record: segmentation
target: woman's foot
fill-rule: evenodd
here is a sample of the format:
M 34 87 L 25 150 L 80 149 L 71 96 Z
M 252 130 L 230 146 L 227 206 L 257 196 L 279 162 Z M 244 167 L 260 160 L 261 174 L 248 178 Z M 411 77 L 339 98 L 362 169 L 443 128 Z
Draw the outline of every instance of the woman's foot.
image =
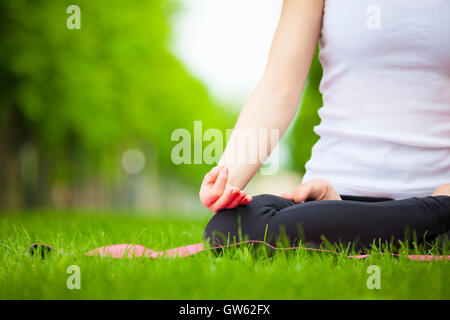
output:
M 450 183 L 439 186 L 433 193 L 432 196 L 436 196 L 441 195 L 450 196 Z

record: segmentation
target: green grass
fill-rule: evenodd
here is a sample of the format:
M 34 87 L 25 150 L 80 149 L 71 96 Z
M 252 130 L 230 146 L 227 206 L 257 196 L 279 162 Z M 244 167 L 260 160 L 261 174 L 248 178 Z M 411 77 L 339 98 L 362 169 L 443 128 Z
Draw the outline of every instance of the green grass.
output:
M 328 253 L 309 252 L 304 250 L 277 253 L 272 257 L 251 255 L 247 249 L 230 250 L 218 257 L 207 251 L 187 258 L 167 259 L 117 259 L 83 256 L 84 252 L 103 245 L 118 243 L 134 243 L 161 250 L 176 246 L 200 242 L 203 230 L 208 218 L 179 218 L 160 215 L 156 217 L 97 216 L 63 213 L 32 213 L 0 216 L 0 299 L 450 299 L 450 265 L 449 261 L 427 262 L 418 262 L 386 255 L 374 255 L 364 261 Z M 50 244 L 61 250 L 62 256 L 54 255 L 43 261 L 28 256 L 27 249 L 30 244 L 37 241 Z M 66 288 L 67 268 L 71 265 L 79 265 L 81 272 L 81 290 L 70 290 Z M 369 290 L 365 284 L 370 275 L 366 272 L 369 265 L 379 265 L 381 273 L 381 289 Z

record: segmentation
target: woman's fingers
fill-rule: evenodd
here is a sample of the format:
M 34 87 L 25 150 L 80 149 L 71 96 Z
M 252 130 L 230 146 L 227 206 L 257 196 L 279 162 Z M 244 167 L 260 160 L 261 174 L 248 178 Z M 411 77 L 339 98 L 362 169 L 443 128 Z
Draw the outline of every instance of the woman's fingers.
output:
M 212 207 L 217 200 L 221 198 L 225 190 L 228 178 L 228 169 L 225 167 L 214 167 L 209 173 L 205 175 L 199 194 L 201 202 L 207 207 L 214 211 Z
M 235 187 L 231 187 L 226 189 L 222 196 L 212 205 L 211 210 L 215 212 L 217 212 L 223 209 L 228 208 L 237 197 L 240 196 L 241 191 L 237 188 Z
M 293 200 L 298 203 L 302 202 L 312 197 L 311 193 L 313 188 L 312 184 L 307 182 L 308 183 L 305 183 L 296 188 L 293 192 Z
M 232 187 L 227 189 L 220 199 L 213 204 L 210 209 L 215 212 L 217 212 L 223 209 L 231 209 L 236 207 L 240 205 L 244 205 L 249 203 L 253 200 L 251 196 L 242 191 L 235 187 Z
M 253 200 L 252 197 L 253 196 L 248 195 L 247 194 L 243 200 L 242 200 L 241 204 L 244 205 L 249 203 Z
M 222 167 L 220 170 L 220 171 L 212 189 L 215 194 L 223 194 L 225 190 L 227 184 L 228 176 L 228 168 L 226 167 Z
M 293 194 L 293 190 L 292 192 L 285 193 L 280 196 L 288 200 L 294 200 Z
M 286 198 L 284 199 L 292 200 L 298 203 L 308 200 L 341 200 L 340 196 L 332 186 L 329 182 L 323 179 L 314 179 L 304 183 L 297 187 L 294 191 L 287 193 L 282 194 L 281 197 Z
M 234 208 L 240 205 L 241 204 L 243 200 L 246 196 L 245 192 L 241 191 L 240 190 L 240 194 L 233 200 L 229 206 L 226 207 L 230 209 L 233 208 Z
M 297 188 L 294 192 L 294 201 L 299 202 L 310 200 L 341 200 L 341 196 L 337 193 L 329 182 L 323 179 L 313 179 L 303 184 Z
M 215 166 L 211 171 L 210 171 L 206 174 L 203 180 L 203 184 L 213 185 L 215 183 L 220 171 L 220 167 Z
M 228 184 L 228 168 L 224 166 L 213 168 L 210 172 L 205 175 L 200 192 L 200 198 L 203 204 L 213 211 L 216 212 L 226 208 L 234 208 L 242 204 L 246 204 L 252 201 L 252 197 L 248 195 L 244 192 L 233 186 Z
M 285 199 L 297 202 L 302 202 L 311 197 L 312 189 L 313 189 L 311 184 L 309 183 L 304 183 L 292 191 L 287 193 L 282 194 L 281 197 L 285 198 Z
M 219 167 L 216 167 L 206 174 L 204 178 L 200 189 L 199 196 L 201 201 L 206 207 L 210 208 L 210 206 L 214 204 L 220 197 L 224 191 L 216 191 L 218 192 L 213 191 L 214 185 L 219 175 L 220 169 Z

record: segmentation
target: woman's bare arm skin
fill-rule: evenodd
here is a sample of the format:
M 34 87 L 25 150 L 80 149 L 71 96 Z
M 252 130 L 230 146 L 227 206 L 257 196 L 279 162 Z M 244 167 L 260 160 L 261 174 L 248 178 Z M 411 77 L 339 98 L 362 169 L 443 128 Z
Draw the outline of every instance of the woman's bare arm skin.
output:
M 273 41 L 267 65 L 263 76 L 243 107 L 219 165 L 227 165 L 229 172 L 229 183 L 241 189 L 245 187 L 261 166 L 261 162 L 254 164 L 248 163 L 240 164 L 231 161 L 237 158 L 236 151 L 240 151 L 236 143 L 241 130 L 249 129 L 254 130 L 267 130 L 267 157 L 276 145 L 271 145 L 270 130 L 275 129 L 279 130 L 280 138 L 294 118 L 317 43 L 321 27 L 323 8 L 323 1 L 311 0 L 284 0 L 279 23 Z M 246 159 L 252 159 L 250 154 Z M 226 159 L 231 159 L 229 163 Z
M 439 186 L 437 189 L 435 189 L 432 195 L 433 196 L 440 196 L 438 195 L 450 196 L 450 183 Z
M 213 174 L 214 179 L 205 179 L 200 191 L 200 199 L 206 206 L 214 211 L 239 205 L 237 199 L 241 197 L 244 204 L 247 197 L 243 191 L 237 194 L 235 189 L 241 190 L 246 186 L 275 147 L 276 143 L 271 144 L 271 129 L 279 130 L 279 138 L 283 135 L 295 116 L 320 33 L 323 13 L 323 0 L 284 0 L 278 25 L 273 39 L 268 61 L 263 76 L 243 107 L 218 166 L 225 166 L 229 172 L 221 172 Z M 258 149 L 246 148 L 246 159 L 258 159 L 258 161 L 237 162 L 239 150 L 237 141 L 242 138 L 242 134 L 248 129 L 256 131 L 266 130 L 267 141 L 258 141 Z M 216 179 L 221 181 L 219 187 L 213 188 Z M 226 176 L 226 184 L 223 184 L 224 176 Z M 247 153 L 254 151 L 257 155 Z

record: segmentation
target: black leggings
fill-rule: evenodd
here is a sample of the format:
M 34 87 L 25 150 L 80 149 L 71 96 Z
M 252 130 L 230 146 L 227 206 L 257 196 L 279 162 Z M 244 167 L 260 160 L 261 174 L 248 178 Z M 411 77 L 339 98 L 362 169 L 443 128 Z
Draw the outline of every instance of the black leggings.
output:
M 389 243 L 395 245 L 404 240 L 415 240 L 419 243 L 433 241 L 438 235 L 442 235 L 448 232 L 450 228 L 450 196 L 434 196 L 396 200 L 381 198 L 342 196 L 342 200 L 309 201 L 302 203 L 297 203 L 275 195 L 263 194 L 254 197 L 251 203 L 231 209 L 225 209 L 214 215 L 207 225 L 204 234 L 204 239 L 214 246 L 222 246 L 245 240 L 257 240 L 276 245 L 278 240 L 284 236 L 292 246 L 297 246 L 300 240 L 303 244 L 317 246 L 323 243 L 323 236 L 331 244 L 349 245 L 355 249 L 369 249 L 375 240 L 376 245 Z

